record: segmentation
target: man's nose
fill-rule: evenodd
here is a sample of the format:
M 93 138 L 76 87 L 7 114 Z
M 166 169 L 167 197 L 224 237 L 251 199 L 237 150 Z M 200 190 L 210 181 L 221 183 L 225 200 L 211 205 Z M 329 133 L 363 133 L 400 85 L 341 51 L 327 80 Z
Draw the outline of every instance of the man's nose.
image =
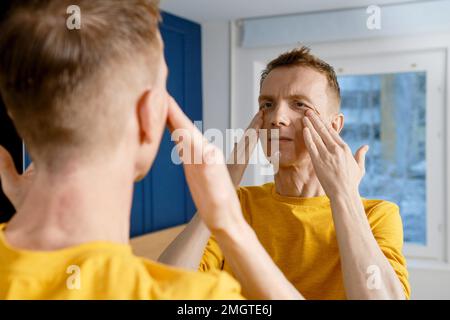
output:
M 287 110 L 288 108 L 282 104 L 280 104 L 280 105 L 276 107 L 272 115 L 271 124 L 274 127 L 290 126 L 290 119 L 288 113 L 289 110 Z

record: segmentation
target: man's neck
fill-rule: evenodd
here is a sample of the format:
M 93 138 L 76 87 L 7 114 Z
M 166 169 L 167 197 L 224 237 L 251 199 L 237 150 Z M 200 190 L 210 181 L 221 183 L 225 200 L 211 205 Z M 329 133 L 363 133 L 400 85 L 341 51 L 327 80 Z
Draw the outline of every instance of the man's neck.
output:
M 55 250 L 92 241 L 108 241 L 120 243 L 129 243 L 129 226 L 133 186 L 132 171 L 110 164 L 108 165 L 79 168 L 55 175 L 45 172 L 40 172 L 36 167 L 36 175 L 23 203 L 17 212 L 8 224 L 5 234 L 9 243 L 13 246 L 26 249 L 43 250 Z
M 304 159 L 300 164 L 292 166 L 280 167 L 274 178 L 275 182 L 275 189 L 277 193 L 283 196 L 298 197 L 316 197 L 326 195 L 315 173 L 310 159 Z

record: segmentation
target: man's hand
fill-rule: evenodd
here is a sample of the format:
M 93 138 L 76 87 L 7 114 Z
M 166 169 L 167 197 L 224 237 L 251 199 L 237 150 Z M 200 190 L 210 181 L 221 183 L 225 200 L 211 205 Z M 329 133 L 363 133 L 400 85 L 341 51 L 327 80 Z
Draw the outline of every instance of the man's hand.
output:
M 313 163 L 316 174 L 322 186 L 329 197 L 340 255 L 345 290 L 348 299 L 405 299 L 402 285 L 396 273 L 381 249 L 373 233 L 367 218 L 365 210 L 358 191 L 358 187 L 365 171 L 364 162 L 368 146 L 359 147 L 354 158 L 349 147 L 332 127 L 311 111 L 307 111 L 304 121 L 304 139 Z M 383 285 L 380 289 L 374 290 L 369 289 L 367 285 L 367 271 L 370 266 L 377 266 L 383 278 Z
M 360 182 L 365 173 L 365 156 L 369 148 L 367 145 L 360 147 L 353 157 L 350 148 L 333 128 L 312 111 L 308 110 L 303 118 L 304 124 L 304 140 L 309 153 L 317 176 L 327 195 L 330 199 L 343 192 L 350 194 L 357 193 Z
M 169 98 L 168 125 L 176 142 L 184 167 L 187 181 L 200 216 L 207 226 L 214 234 L 225 256 L 237 278 L 240 282 L 247 297 L 254 299 L 303 299 L 301 295 L 278 268 L 259 242 L 256 235 L 243 217 L 240 205 L 232 182 L 225 165 L 222 152 L 216 147 L 208 143 L 197 129 L 181 110 L 174 100 Z M 201 163 L 190 163 L 194 159 L 201 159 Z M 176 133 L 177 129 L 185 131 Z
M 202 219 L 205 215 L 201 215 L 197 212 L 187 226 L 165 250 L 160 256 L 158 260 L 163 263 L 179 267 L 197 270 L 201 261 L 207 242 L 211 235 L 210 231 Z M 227 168 L 233 184 L 235 188 L 239 185 L 248 163 L 251 154 L 256 146 L 258 140 L 259 130 L 262 125 L 262 112 L 258 112 L 253 119 L 245 132 L 244 136 L 234 147 L 227 165 Z M 250 133 L 249 129 L 254 129 L 257 136 L 249 134 L 248 136 L 253 138 L 246 139 L 247 133 Z M 213 190 L 221 190 L 215 185 L 211 187 Z M 186 121 L 188 120 L 184 119 L 184 126 L 189 125 Z M 173 101 L 175 111 L 179 111 Z M 178 118 L 182 115 L 178 113 Z M 169 127 L 174 127 L 169 123 Z M 229 213 L 224 214 L 229 216 Z M 171 116 L 173 119 L 173 112 Z
M 241 222 L 243 218 L 235 190 L 226 167 L 223 155 L 220 149 L 206 141 L 203 136 L 183 112 L 173 98 L 169 97 L 168 122 L 168 126 L 172 134 L 176 141 L 180 156 L 184 166 L 186 178 L 195 204 L 202 219 L 211 231 L 216 231 L 232 228 L 235 222 Z
M 10 201 L 16 210 L 17 212 L 22 204 L 28 191 L 34 177 L 34 166 L 32 163 L 21 176 L 16 169 L 12 158 L 9 152 L 4 148 L 0 145 L 0 179 L 2 189 L 6 196 Z
M 263 124 L 263 110 L 260 110 L 254 117 L 251 121 L 245 132 L 243 136 L 239 142 L 234 144 L 234 146 L 227 164 L 227 167 L 233 183 L 236 188 L 240 183 L 251 156 L 258 142 L 259 136 L 259 131 Z

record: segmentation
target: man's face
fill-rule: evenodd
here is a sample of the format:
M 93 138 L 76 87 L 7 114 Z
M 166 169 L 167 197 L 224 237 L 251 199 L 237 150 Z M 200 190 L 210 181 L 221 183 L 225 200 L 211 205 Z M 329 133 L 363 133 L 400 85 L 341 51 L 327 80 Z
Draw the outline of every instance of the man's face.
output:
M 271 140 L 277 139 L 279 143 L 279 163 L 280 167 L 290 166 L 301 163 L 303 159 L 308 156 L 302 133 L 303 129 L 302 119 L 306 110 L 310 109 L 317 113 L 326 117 L 330 115 L 332 107 L 335 102 L 333 96 L 330 92 L 326 76 L 311 68 L 302 66 L 279 67 L 271 71 L 263 82 L 260 93 L 259 102 L 260 109 L 264 109 L 263 128 L 268 130 L 268 137 L 261 136 L 263 148 L 267 157 L 271 157 L 275 153 L 271 149 Z M 270 129 L 279 129 L 279 133 L 278 137 L 270 134 Z M 267 148 L 264 146 L 267 138 Z

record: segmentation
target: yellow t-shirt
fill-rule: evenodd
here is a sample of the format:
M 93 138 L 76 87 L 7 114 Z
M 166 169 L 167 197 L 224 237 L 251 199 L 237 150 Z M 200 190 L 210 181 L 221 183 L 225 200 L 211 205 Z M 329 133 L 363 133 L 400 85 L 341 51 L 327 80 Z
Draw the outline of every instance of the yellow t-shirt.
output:
M 174 268 L 133 255 L 131 247 L 127 245 L 108 242 L 93 242 L 79 245 L 55 251 L 32 251 L 15 249 L 8 245 L 4 236 L 5 224 L 0 224 L 0 299 L 181 299 L 243 299 L 240 293 L 240 285 L 224 271 L 215 271 L 211 273 L 202 273 Z
M 260 186 L 242 187 L 237 190 L 244 216 L 256 233 L 259 240 L 279 268 L 306 299 L 346 299 L 336 235 L 329 200 L 326 196 L 307 198 L 285 197 L 276 193 L 273 182 Z M 372 232 L 382 251 L 394 269 L 403 286 L 406 298 L 411 297 L 405 258 L 402 254 L 403 238 L 403 228 L 398 206 L 387 201 L 362 199 Z M 216 269 L 221 269 L 233 274 L 222 253 L 215 239 L 211 236 L 206 248 L 198 270 L 205 271 Z

